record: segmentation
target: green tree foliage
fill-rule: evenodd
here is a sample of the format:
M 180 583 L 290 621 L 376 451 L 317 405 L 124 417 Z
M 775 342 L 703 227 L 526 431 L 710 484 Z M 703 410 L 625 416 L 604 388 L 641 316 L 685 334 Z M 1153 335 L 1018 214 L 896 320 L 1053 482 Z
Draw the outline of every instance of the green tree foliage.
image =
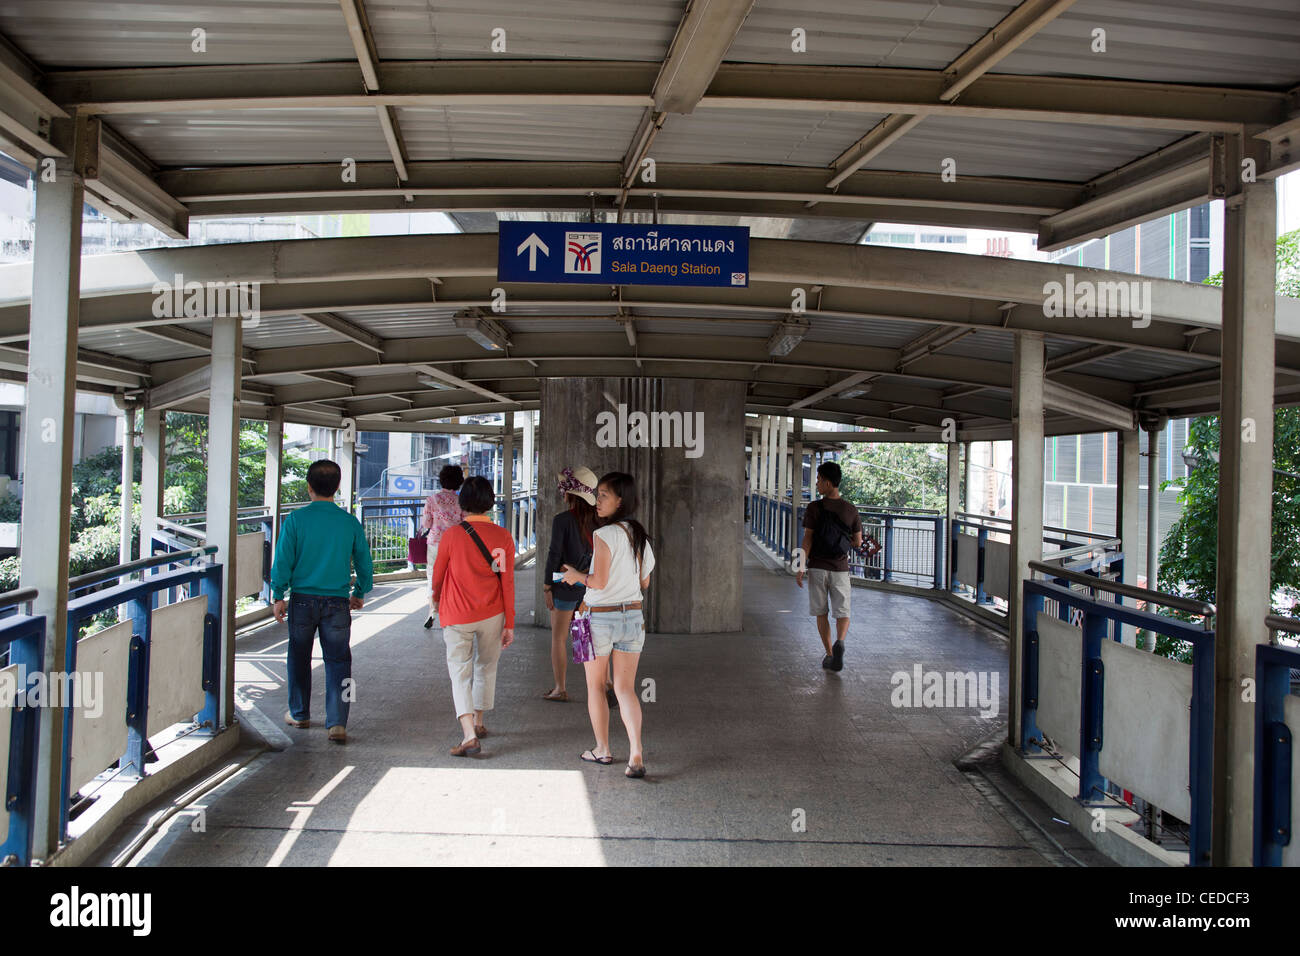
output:
M 858 505 L 883 509 L 927 507 L 941 510 L 946 507 L 946 485 L 947 477 L 946 448 L 940 444 L 882 443 L 850 443 L 845 459 L 841 461 L 844 476 L 841 485 L 841 494 Z M 938 459 L 929 456 L 932 452 Z
M 84 459 L 73 468 L 69 575 L 76 576 L 116 565 L 119 561 L 121 503 L 121 446 L 114 447 Z M 206 505 L 207 459 L 207 416 L 169 413 L 164 498 L 164 510 L 167 515 L 203 510 Z M 239 506 L 253 506 L 263 504 L 267 423 L 241 421 Z M 282 459 L 285 473 L 281 499 L 286 502 L 307 500 L 305 477 L 309 461 L 300 454 L 286 452 Z M 141 456 L 137 450 L 134 461 L 133 552 L 139 554 Z M 17 556 L 0 560 L 0 591 L 18 587 L 20 560 Z M 38 532 L 28 529 L 23 541 L 24 547 L 39 539 Z
M 1215 459 L 1220 448 L 1220 417 L 1214 416 L 1191 420 L 1186 444 L 1196 454 L 1197 464 L 1180 483 L 1165 482 L 1163 487 L 1178 485 L 1182 514 L 1169 531 L 1160 551 L 1159 589 L 1212 603 L 1216 602 L 1219 464 Z M 1271 541 L 1271 593 L 1273 597 L 1273 613 L 1283 614 L 1300 593 L 1300 479 L 1291 476 L 1300 474 L 1300 408 L 1288 407 L 1275 410 L 1273 453 L 1274 463 Z M 1279 237 L 1277 244 L 1278 294 L 1300 298 L 1300 229 Z M 1157 641 L 1157 652 L 1190 662 L 1190 648 L 1162 636 Z M 1208 277 L 1205 284 L 1222 286 L 1223 273 Z

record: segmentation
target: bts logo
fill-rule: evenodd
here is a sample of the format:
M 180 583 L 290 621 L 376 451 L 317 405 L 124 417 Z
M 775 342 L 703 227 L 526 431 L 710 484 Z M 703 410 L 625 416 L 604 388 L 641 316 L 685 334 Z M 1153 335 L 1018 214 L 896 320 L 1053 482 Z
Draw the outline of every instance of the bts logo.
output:
M 602 271 L 601 260 L 601 232 L 565 232 L 565 274 L 598 274 Z
M 742 272 L 733 272 L 731 275 L 731 286 L 747 286 L 747 274 Z

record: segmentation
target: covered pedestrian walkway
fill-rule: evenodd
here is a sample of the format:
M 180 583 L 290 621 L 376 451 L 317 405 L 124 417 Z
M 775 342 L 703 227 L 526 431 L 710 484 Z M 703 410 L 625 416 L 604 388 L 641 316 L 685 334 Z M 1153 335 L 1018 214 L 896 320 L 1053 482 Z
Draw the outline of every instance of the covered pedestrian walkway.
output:
M 1098 866 L 1109 862 L 986 759 L 986 773 L 960 771 L 953 763 L 998 731 L 1005 708 L 1005 639 L 949 610 L 900 595 L 858 590 L 845 671 L 831 674 L 817 667 L 822 652 L 806 612 L 806 594 L 751 552 L 745 564 L 743 631 L 710 635 L 654 634 L 641 658 L 648 780 L 628 781 L 620 764 L 598 768 L 577 759 L 591 741 L 583 690 L 567 705 L 539 699 L 550 679 L 549 629 L 523 626 L 503 658 L 483 756 L 468 762 L 445 753 L 456 734 L 440 632 L 423 630 L 423 594 L 415 584 L 381 585 L 354 626 L 354 676 L 359 686 L 346 749 L 330 745 L 321 726 L 299 731 L 279 724 L 286 703 L 283 625 L 266 626 L 238 640 L 235 680 L 247 748 L 230 753 L 175 808 L 171 799 L 152 805 L 123 827 L 96 862 L 147 866 L 790 864 L 1040 866 L 1069 863 L 1066 853 Z M 1002 678 L 995 714 L 890 706 L 891 675 L 922 659 L 929 669 L 995 672 Z M 611 739 L 615 755 L 626 757 L 626 741 L 615 711 Z M 313 714 L 323 703 L 318 662 Z M 581 687 L 580 668 L 571 664 L 571 686 Z M 532 585 L 528 571 L 520 573 L 521 591 Z
M 792 11 L 757 0 L 662 0 L 551 14 L 528 2 L 93 3 L 14 0 L 0 9 L 0 147 L 35 174 L 33 261 L 0 266 L 0 374 L 26 382 L 21 589 L 0 598 L 7 669 L 70 685 L 77 672 L 103 676 L 108 708 L 93 716 L 76 702 L 0 709 L 1 859 L 14 865 L 82 863 L 117 841 L 132 816 L 241 754 L 210 800 L 206 832 L 166 827 L 141 861 L 404 860 L 414 844 L 458 860 L 494 844 L 506 858 L 765 860 L 1040 863 L 1052 854 L 951 763 L 997 728 L 963 710 L 912 712 L 891 699 L 888 675 L 915 668 L 1000 675 L 1005 736 L 992 750 L 1004 772 L 1112 857 L 1180 865 L 1295 865 L 1297 698 L 1287 679 L 1297 660 L 1269 616 L 1273 409 L 1300 401 L 1300 301 L 1275 296 L 1276 179 L 1300 167 L 1300 26 L 1286 3 L 1189 4 L 1144 0 L 1010 0 L 964 3 L 817 0 Z M 543 703 L 545 641 L 524 642 L 508 664 L 493 759 L 456 769 L 441 758 L 438 660 L 418 626 L 418 588 L 393 582 L 358 620 L 358 658 L 374 669 L 357 702 L 356 746 L 328 752 L 310 735 L 244 763 L 258 711 L 277 714 L 279 627 L 238 636 L 237 602 L 260 591 L 281 515 L 282 432 L 286 421 L 335 431 L 346 506 L 354 502 L 358 430 L 484 435 L 502 446 L 500 519 L 543 554 L 557 502 L 540 485 L 573 462 L 636 473 L 660 564 L 647 600 L 648 739 L 657 777 L 626 802 L 627 780 L 571 763 L 584 742 L 581 715 Z M 802 638 L 802 595 L 790 583 L 807 460 L 851 440 L 946 445 L 947 499 L 929 515 L 875 515 L 889 548 L 861 596 L 851 669 L 829 679 Z M 1138 589 L 1140 429 L 1158 435 L 1171 416 L 1222 415 L 1215 604 Z M 860 244 L 875 221 L 1035 232 L 1040 250 L 1058 250 L 1215 199 L 1224 202 L 1222 288 L 1105 269 Z M 77 389 L 111 394 L 141 435 L 140 554 L 125 520 L 120 566 L 68 578 L 74 400 Z M 84 205 L 182 240 L 197 218 L 400 211 L 447 211 L 463 232 L 172 246 L 82 258 Z M 1044 437 L 1100 431 L 1119 434 L 1116 536 L 1098 542 L 1043 525 Z M 702 229 L 727 229 L 728 267 L 713 285 L 584 277 L 596 240 L 566 267 L 537 234 L 506 244 L 504 221 L 612 237 L 606 251 L 715 250 Z M 206 512 L 181 524 L 163 506 L 168 411 L 208 416 Z M 1011 519 L 998 522 L 962 510 L 962 472 L 972 441 L 1012 441 Z M 1170 854 L 1123 825 L 1087 833 L 1127 793 L 1184 824 L 1187 844 Z M 255 516 L 239 508 L 239 426 L 247 419 L 269 422 L 265 503 Z M 608 441 L 596 423 L 612 411 L 703 422 L 689 442 Z M 453 813 L 489 779 L 521 797 L 498 816 Z M 1193 645 L 1193 664 L 1156 659 L 1133 646 L 1141 628 Z M 82 637 L 93 616 L 119 606 L 121 623 Z M 517 606 L 545 614 L 535 575 Z M 516 444 L 527 483 L 513 493 Z

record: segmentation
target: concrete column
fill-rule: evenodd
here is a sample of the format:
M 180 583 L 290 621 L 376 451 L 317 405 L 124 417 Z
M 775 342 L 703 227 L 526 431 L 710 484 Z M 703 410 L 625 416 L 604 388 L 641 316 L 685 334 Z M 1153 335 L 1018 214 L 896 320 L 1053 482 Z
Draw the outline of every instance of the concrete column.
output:
M 23 433 L 25 475 L 21 519 L 22 537 L 20 587 L 39 589 L 32 613 L 45 616 L 44 670 L 49 674 L 66 668 L 67 590 L 70 538 L 76 359 L 78 340 L 81 234 L 85 166 L 99 161 L 87 155 L 93 128 L 74 114 L 71 119 L 51 121 L 51 141 L 66 153 L 64 158 L 54 158 L 54 180 L 37 177 L 30 328 L 41 331 L 29 339 L 27 395 Z M 60 812 L 62 706 L 60 700 L 38 709 L 37 775 L 33 821 L 33 857 L 44 859 L 57 849 Z
M 281 490 L 283 469 L 284 407 L 276 406 L 268 410 L 268 425 L 265 458 L 264 491 L 264 505 L 270 516 L 272 554 L 278 536 L 281 508 Z
M 814 450 L 809 454 L 809 467 L 808 492 L 810 499 L 815 499 L 817 496 L 816 492 L 817 468 L 819 464 L 819 453 Z
M 336 431 L 337 453 L 337 459 L 341 472 L 341 477 L 339 493 L 341 498 L 340 506 L 351 513 L 355 510 L 355 477 L 356 449 L 355 432 L 351 433 L 347 430 Z M 349 441 L 349 433 L 353 440 Z
M 803 486 L 802 473 L 803 445 L 802 440 L 803 436 L 802 419 L 796 418 L 794 422 L 793 441 L 790 459 L 790 482 L 792 510 L 789 539 L 789 549 L 792 556 L 802 542 L 802 532 L 798 514 Z
M 1216 605 L 1213 833 L 1213 865 L 1249 866 L 1252 860 L 1254 702 L 1243 701 L 1242 686 L 1253 677 L 1256 645 L 1270 642 L 1264 619 L 1271 607 L 1271 545 L 1275 335 L 1276 192 L 1273 180 L 1238 185 L 1225 201 L 1219 505 Z
M 501 450 L 502 460 L 501 494 L 503 501 L 503 526 L 511 532 L 512 537 L 516 537 L 513 522 L 513 495 L 514 419 L 514 412 L 507 411 L 504 415 L 505 425 L 503 430 Z
M 121 464 L 120 520 L 119 533 L 119 563 L 125 564 L 133 560 L 133 541 L 134 463 L 135 421 L 138 404 L 128 402 L 123 408 L 123 440 Z M 142 555 L 146 549 L 142 538 Z
M 163 410 L 145 408 L 143 415 L 142 442 L 140 550 L 142 558 L 151 555 L 153 534 L 158 528 L 158 520 L 164 513 L 165 462 L 166 444 L 166 414 Z
M 1042 560 L 1043 512 L 1044 386 L 1045 353 L 1043 335 L 1038 332 L 1016 332 L 1013 356 L 1012 431 L 1012 524 L 1010 537 L 1009 656 L 1008 719 L 1009 739 L 1013 747 L 1019 744 L 1021 699 L 1021 661 L 1025 639 L 1021 610 L 1023 605 L 1022 582 L 1030 576 L 1029 562 Z
M 778 500 L 783 502 L 788 485 L 787 480 L 787 452 L 789 421 L 783 415 L 776 419 L 776 448 L 774 458 L 776 476 L 775 487 L 775 493 Z
M 1116 495 L 1117 499 L 1116 534 L 1121 540 L 1121 549 L 1124 555 L 1122 583 L 1136 586 L 1139 566 L 1140 504 L 1140 484 L 1141 471 L 1140 448 L 1140 431 L 1135 429 L 1116 433 L 1119 442 L 1117 457 L 1118 470 Z M 1121 625 L 1121 642 L 1136 648 L 1136 631 L 1131 625 Z M 1155 584 L 1148 584 L 1153 590 Z
M 754 487 L 757 494 L 764 496 L 767 492 L 767 464 L 769 429 L 769 417 L 765 415 L 760 415 L 757 439 L 759 444 L 758 457 L 758 473 L 755 477 Z
M 228 726 L 234 714 L 235 617 L 236 597 L 234 593 L 238 497 L 239 404 L 241 395 L 242 337 L 241 319 L 237 316 L 212 318 L 211 379 L 209 395 L 208 469 L 206 499 L 206 544 L 218 547 L 214 559 L 223 566 L 221 638 L 223 647 L 219 700 L 219 728 Z
M 1166 422 L 1162 418 L 1154 427 L 1147 430 L 1148 441 L 1147 472 L 1148 497 L 1146 518 L 1147 522 L 1147 546 L 1145 556 L 1145 571 L 1148 589 L 1158 590 L 1159 551 L 1160 534 L 1159 527 L 1159 488 L 1160 482 L 1159 451 L 1160 441 Z
M 743 607 L 741 589 L 744 542 L 742 499 L 744 484 L 743 458 L 736 450 L 743 440 L 745 397 L 744 384 L 729 381 L 609 378 L 541 379 L 541 474 L 553 475 L 566 465 L 586 465 L 599 475 L 616 469 L 634 475 L 640 499 L 637 515 L 650 534 L 659 561 L 646 594 L 646 627 L 651 631 L 685 634 L 739 631 Z M 688 458 L 686 446 L 635 447 L 597 443 L 603 413 L 617 414 L 603 396 L 607 392 L 627 408 L 627 413 L 658 411 L 702 417 L 702 454 Z M 537 526 L 537 547 L 541 555 L 548 549 L 551 519 L 564 505 L 558 494 L 543 495 Z M 540 575 L 535 575 L 534 605 L 536 621 L 547 622 Z
M 535 431 L 535 412 L 529 411 L 524 413 L 521 462 L 522 474 L 522 489 L 526 492 L 531 494 L 534 488 Z
M 944 528 L 944 541 L 935 545 L 943 547 L 946 558 L 946 572 L 945 585 L 947 589 L 951 590 L 956 563 L 956 557 L 952 544 L 952 531 L 960 505 L 961 479 L 961 444 L 957 442 L 948 442 L 947 447 L 946 520 Z
M 752 500 L 753 495 L 758 492 L 759 484 L 759 452 L 761 427 L 747 428 L 750 447 L 750 465 L 748 474 L 749 478 L 748 485 L 751 497 L 750 508 L 750 526 L 752 530 L 755 510 Z

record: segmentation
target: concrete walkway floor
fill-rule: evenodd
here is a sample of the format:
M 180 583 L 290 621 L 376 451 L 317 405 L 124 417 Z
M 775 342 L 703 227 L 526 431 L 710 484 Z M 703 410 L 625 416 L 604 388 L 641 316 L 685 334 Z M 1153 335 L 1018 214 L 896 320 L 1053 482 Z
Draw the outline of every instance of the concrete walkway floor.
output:
M 322 723 L 305 730 L 284 727 L 286 628 L 274 623 L 240 638 L 236 681 L 244 715 L 275 749 L 244 748 L 242 767 L 164 823 L 132 859 L 132 865 L 729 864 L 1050 865 L 1065 862 L 1024 814 L 1051 828 L 1051 817 L 1022 790 L 1008 803 L 953 762 L 1006 725 L 1006 642 L 947 608 L 925 599 L 855 588 L 846 666 L 840 674 L 826 671 L 804 590 L 746 554 L 744 632 L 709 636 L 651 634 L 638 671 L 644 702 L 646 780 L 625 779 L 626 736 L 615 714 L 610 738 L 618 762 L 605 768 L 578 760 L 592 742 L 580 665 L 569 665 L 570 704 L 539 699 L 551 685 L 548 633 L 522 614 L 515 645 L 504 652 L 482 757 L 454 759 L 447 752 L 459 739 L 439 630 L 425 631 L 423 583 L 381 585 L 353 620 L 355 692 L 346 747 L 328 743 Z M 920 663 L 926 671 L 985 671 L 999 675 L 999 716 L 982 718 L 976 708 L 924 709 L 893 706 L 891 675 Z M 119 833 L 97 862 L 109 861 L 136 832 L 147 811 Z M 324 718 L 321 661 L 314 661 L 312 718 Z M 1071 833 L 1074 857 L 1105 863 Z M 531 569 L 518 574 L 519 595 L 531 594 Z

